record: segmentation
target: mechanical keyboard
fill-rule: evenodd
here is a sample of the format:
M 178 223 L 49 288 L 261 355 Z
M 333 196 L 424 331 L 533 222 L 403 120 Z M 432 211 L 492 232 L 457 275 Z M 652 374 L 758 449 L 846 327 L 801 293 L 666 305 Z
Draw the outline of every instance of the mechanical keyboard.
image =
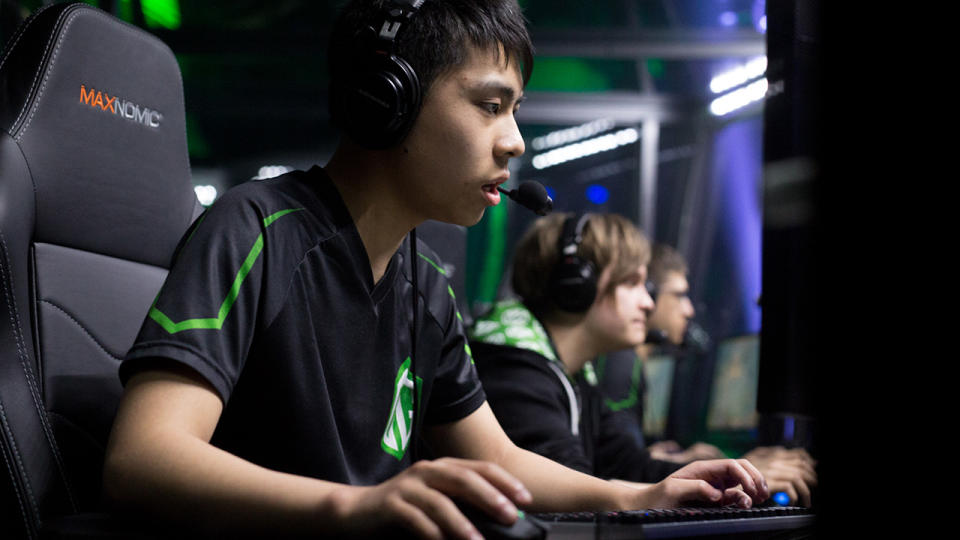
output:
M 609 512 L 552 513 L 531 514 L 549 525 L 548 540 L 608 539 L 613 540 L 647 538 L 709 538 L 713 537 L 758 539 L 765 538 L 808 538 L 812 536 L 815 516 L 810 509 L 798 507 L 760 507 L 748 509 L 725 507 L 721 508 L 687 508 Z

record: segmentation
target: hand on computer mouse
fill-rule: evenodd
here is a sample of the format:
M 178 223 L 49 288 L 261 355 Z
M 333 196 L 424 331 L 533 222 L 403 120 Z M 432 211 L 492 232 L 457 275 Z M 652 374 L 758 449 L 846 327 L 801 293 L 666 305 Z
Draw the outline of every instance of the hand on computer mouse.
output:
M 337 515 L 346 523 L 351 524 L 351 533 L 359 535 L 376 535 L 390 529 L 395 536 L 400 528 L 406 530 L 419 538 L 477 538 L 479 527 L 459 511 L 452 499 L 456 498 L 470 501 L 492 523 L 499 523 L 508 528 L 514 524 L 518 515 L 517 505 L 530 504 L 531 496 L 518 480 L 502 468 L 492 463 L 452 458 L 442 458 L 435 460 L 421 460 L 385 482 L 374 486 L 350 486 L 342 490 Z
M 468 503 L 455 499 L 456 506 L 473 524 L 486 540 L 527 540 L 542 539 L 546 537 L 548 526 L 544 523 L 531 516 L 525 515 L 521 510 L 516 520 L 511 525 L 504 524 Z

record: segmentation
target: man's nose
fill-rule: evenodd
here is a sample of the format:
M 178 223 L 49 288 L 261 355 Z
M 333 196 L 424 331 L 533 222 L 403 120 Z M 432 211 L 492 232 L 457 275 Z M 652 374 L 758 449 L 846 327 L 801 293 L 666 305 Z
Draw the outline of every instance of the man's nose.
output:
M 510 158 L 520 157 L 525 151 L 525 144 L 515 118 L 511 114 L 506 121 L 507 125 L 504 132 L 497 138 L 495 151 L 498 155 Z

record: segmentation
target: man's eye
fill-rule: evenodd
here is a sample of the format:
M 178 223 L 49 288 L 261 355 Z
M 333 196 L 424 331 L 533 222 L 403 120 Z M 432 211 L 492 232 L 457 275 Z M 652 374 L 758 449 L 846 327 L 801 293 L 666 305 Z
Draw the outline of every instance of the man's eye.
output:
M 493 114 L 497 114 L 500 110 L 500 104 L 495 102 L 483 102 L 480 106 L 489 113 Z

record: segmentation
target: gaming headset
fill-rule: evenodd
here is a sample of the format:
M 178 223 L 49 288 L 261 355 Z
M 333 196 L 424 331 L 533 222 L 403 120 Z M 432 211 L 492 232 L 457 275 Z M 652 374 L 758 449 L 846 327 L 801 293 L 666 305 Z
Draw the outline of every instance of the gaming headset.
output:
M 420 81 L 415 71 L 405 59 L 395 54 L 397 36 L 416 13 L 425 0 L 391 0 L 384 3 L 384 8 L 373 24 L 365 27 L 356 36 L 355 64 L 335 75 L 331 85 L 330 114 L 333 121 L 360 145 L 373 149 L 387 148 L 401 141 L 409 131 L 420 109 L 422 97 Z
M 656 302 L 659 292 L 657 285 L 653 280 L 648 279 L 644 284 L 647 291 L 652 300 Z
M 565 218 L 559 242 L 560 258 L 552 272 L 548 286 L 548 292 L 552 300 L 561 310 L 574 313 L 581 313 L 589 309 L 596 297 L 598 276 L 595 264 L 591 261 L 581 257 L 577 254 L 582 238 L 583 231 L 590 218 L 590 214 L 577 215 L 573 214 Z

